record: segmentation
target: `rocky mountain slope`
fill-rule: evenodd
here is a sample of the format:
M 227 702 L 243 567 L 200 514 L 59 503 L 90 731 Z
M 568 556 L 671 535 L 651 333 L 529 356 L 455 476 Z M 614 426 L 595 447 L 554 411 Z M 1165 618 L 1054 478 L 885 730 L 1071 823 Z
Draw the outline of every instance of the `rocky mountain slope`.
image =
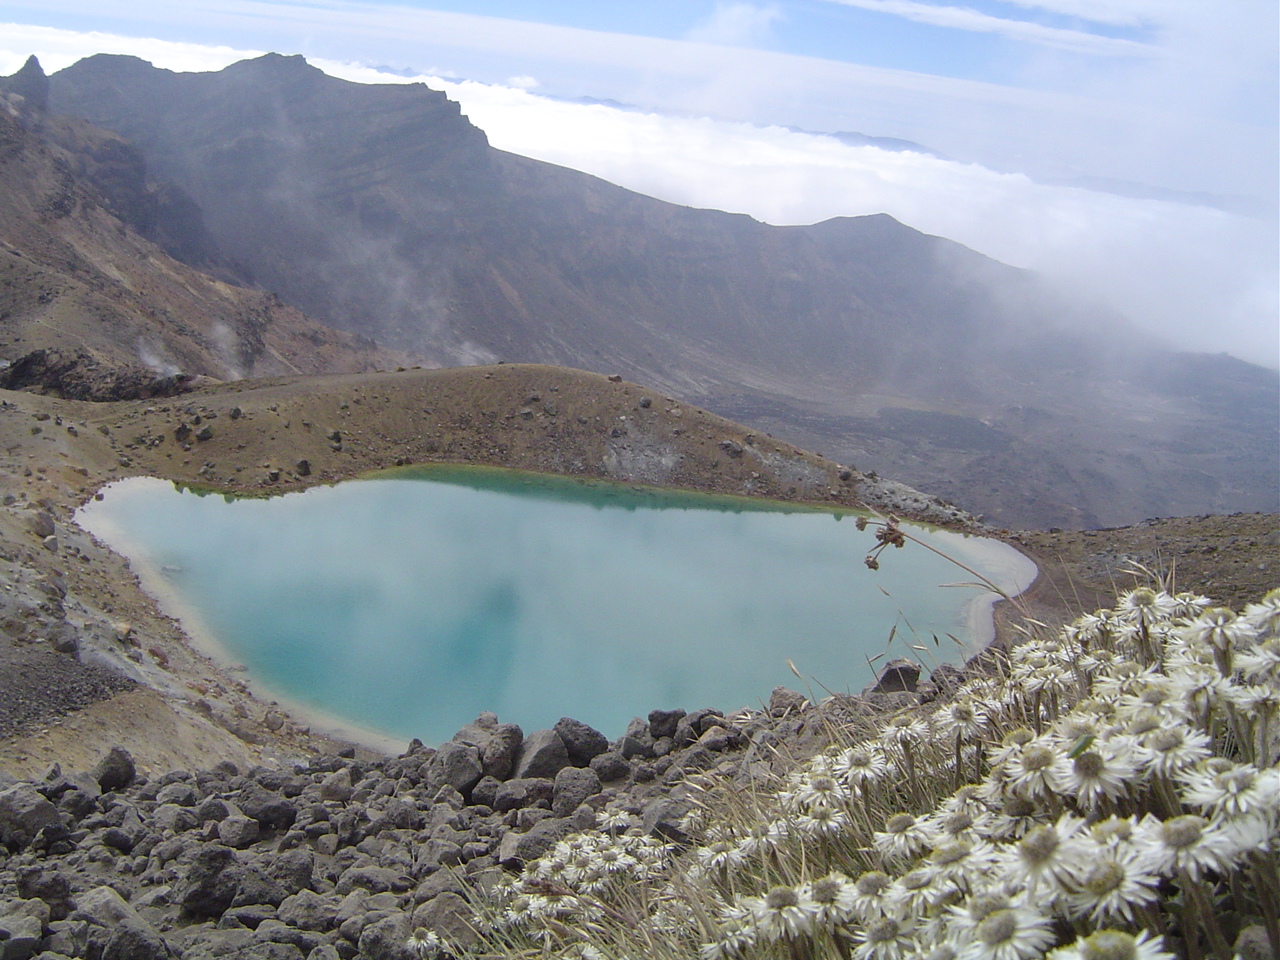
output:
M 809 227 L 770 227 L 746 217 L 663 204 L 578 173 L 494 150 L 448 99 L 420 85 L 360 86 L 328 77 L 298 58 L 271 55 L 211 74 L 173 74 L 128 57 L 94 56 L 50 78 L 49 106 L 113 130 L 140 150 L 152 179 L 192 204 L 171 203 L 162 241 L 171 254 L 267 289 L 319 319 L 439 363 L 511 360 L 549 362 L 614 372 L 842 459 L 935 490 L 1006 525 L 1087 527 L 1171 514 L 1276 509 L 1280 377 L 1225 357 L 1174 354 L 1139 338 L 1119 320 L 1062 301 L 1029 276 L 884 217 L 841 218 Z
M 395 361 L 393 355 L 378 352 L 373 342 L 317 324 L 269 293 L 218 280 L 163 253 L 154 240 L 196 259 L 204 248 L 198 232 L 185 244 L 174 236 L 175 224 L 198 226 L 198 209 L 176 192 L 164 192 L 148 182 L 142 157 L 119 136 L 76 120 L 50 115 L 41 108 L 43 75 L 29 67 L 0 89 L 0 355 L 12 361 L 34 350 L 51 349 L 72 356 L 83 354 L 102 365 L 142 367 L 162 376 L 180 371 L 223 379 L 259 374 L 372 369 Z

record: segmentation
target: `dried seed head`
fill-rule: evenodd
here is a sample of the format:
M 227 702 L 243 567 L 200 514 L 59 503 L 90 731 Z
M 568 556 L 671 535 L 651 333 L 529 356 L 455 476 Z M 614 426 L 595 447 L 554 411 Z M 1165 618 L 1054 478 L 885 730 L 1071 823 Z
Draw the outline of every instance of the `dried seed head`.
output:
M 1185 815 L 1168 820 L 1161 824 L 1159 830 L 1162 842 L 1167 846 L 1177 849 L 1185 849 L 1193 846 L 1200 841 L 1207 822 L 1204 818 L 1193 815 Z
M 1085 779 L 1096 779 L 1105 768 L 1105 763 L 1100 755 L 1094 751 L 1087 751 L 1074 759 L 1073 763 L 1076 774 Z
M 1080 943 L 1079 950 L 1082 960 L 1137 960 L 1138 954 L 1135 938 L 1130 934 L 1119 931 L 1106 930 L 1092 934 Z
M 1018 844 L 1018 850 L 1023 859 L 1030 863 L 1039 865 L 1048 861 L 1057 850 L 1060 844 L 1059 834 L 1050 826 L 1039 826 L 1030 831 Z
M 912 827 L 916 821 L 912 815 L 905 813 L 899 813 L 892 816 L 886 823 L 885 828 L 886 832 L 894 834 L 902 834 Z
M 858 893 L 864 896 L 874 896 L 879 894 L 890 885 L 891 881 L 887 874 L 880 871 L 869 871 L 862 874 L 855 883 Z
M 977 926 L 974 931 L 975 939 L 989 946 L 993 946 L 1006 942 L 1015 932 L 1018 928 L 1018 922 L 1016 914 L 1010 909 L 1000 909 L 985 917 Z
M 798 894 L 793 888 L 786 886 L 776 886 L 769 890 L 765 897 L 765 903 L 772 910 L 778 910 L 798 906 L 799 902 Z

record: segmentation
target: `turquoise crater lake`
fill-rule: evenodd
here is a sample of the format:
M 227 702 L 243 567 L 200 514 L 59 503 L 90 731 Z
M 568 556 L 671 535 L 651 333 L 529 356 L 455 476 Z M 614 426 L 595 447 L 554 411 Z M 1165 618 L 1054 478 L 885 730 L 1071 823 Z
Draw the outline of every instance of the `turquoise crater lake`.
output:
M 885 554 L 877 573 L 863 565 L 874 531 L 857 531 L 854 515 L 754 501 L 479 468 L 438 467 L 395 472 L 262 500 L 201 496 L 156 479 L 135 479 L 112 484 L 76 514 L 79 523 L 128 557 L 144 583 L 196 637 L 212 638 L 266 692 L 347 723 L 396 737 L 440 742 L 484 710 L 533 730 L 569 715 L 614 736 L 651 709 L 758 706 L 777 684 L 801 687 L 787 660 L 813 682 L 812 692 L 860 690 L 873 676 L 867 659 L 886 652 L 931 663 L 964 657 L 988 639 L 992 594 L 961 583 L 973 576 L 915 543 Z M 1031 561 L 998 541 L 912 527 L 911 531 L 1016 594 L 1035 576 Z

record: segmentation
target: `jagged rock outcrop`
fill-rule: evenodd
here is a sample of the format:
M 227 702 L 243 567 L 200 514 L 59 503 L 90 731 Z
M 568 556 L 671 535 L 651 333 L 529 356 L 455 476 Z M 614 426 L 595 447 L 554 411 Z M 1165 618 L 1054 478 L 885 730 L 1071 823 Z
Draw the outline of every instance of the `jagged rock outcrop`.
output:
M 143 399 L 174 396 L 190 389 L 194 376 L 190 374 L 157 375 L 152 371 L 136 366 L 107 363 L 86 351 L 68 355 L 59 351 L 40 349 L 18 358 L 0 371 L 0 389 L 17 390 L 32 390 L 73 400 L 106 401 Z
M 37 57 L 33 54 L 16 73 L 8 77 L 0 78 L 0 93 L 15 94 L 23 98 L 23 109 L 35 111 L 44 111 L 48 109 L 50 83 Z

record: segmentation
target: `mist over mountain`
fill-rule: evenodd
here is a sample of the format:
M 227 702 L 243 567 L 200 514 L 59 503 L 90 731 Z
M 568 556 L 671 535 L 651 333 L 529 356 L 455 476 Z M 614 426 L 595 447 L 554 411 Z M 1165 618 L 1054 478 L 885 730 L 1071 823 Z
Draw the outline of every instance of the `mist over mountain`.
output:
M 69 358 L 80 355 L 80 372 L 135 367 L 162 376 L 183 372 L 230 380 L 249 375 L 371 369 L 390 360 L 369 341 L 314 323 L 269 292 L 220 281 L 164 253 L 156 243 L 204 268 L 217 267 L 214 242 L 203 229 L 198 206 L 175 186 L 149 184 L 142 154 L 119 136 L 80 120 L 46 114 L 47 81 L 33 60 L 17 76 L 0 80 L 0 354 L 11 361 L 36 350 L 54 350 Z
M 635 194 L 590 176 L 496 150 L 445 96 L 420 85 L 360 85 L 328 77 L 299 58 L 270 55 L 209 74 L 175 74 L 130 57 L 94 56 L 48 78 L 49 108 L 111 130 L 143 158 L 151 191 L 170 196 L 150 235 L 169 255 L 249 287 L 261 288 L 323 322 L 440 364 L 503 360 L 549 362 L 621 374 L 829 455 L 922 487 L 1009 526 L 1115 524 L 1159 515 L 1277 509 L 1277 374 L 1229 358 L 1175 353 L 1152 345 L 1119 318 L 1067 302 L 1032 276 L 882 216 L 839 218 L 808 227 L 774 227 L 740 215 L 682 207 Z

